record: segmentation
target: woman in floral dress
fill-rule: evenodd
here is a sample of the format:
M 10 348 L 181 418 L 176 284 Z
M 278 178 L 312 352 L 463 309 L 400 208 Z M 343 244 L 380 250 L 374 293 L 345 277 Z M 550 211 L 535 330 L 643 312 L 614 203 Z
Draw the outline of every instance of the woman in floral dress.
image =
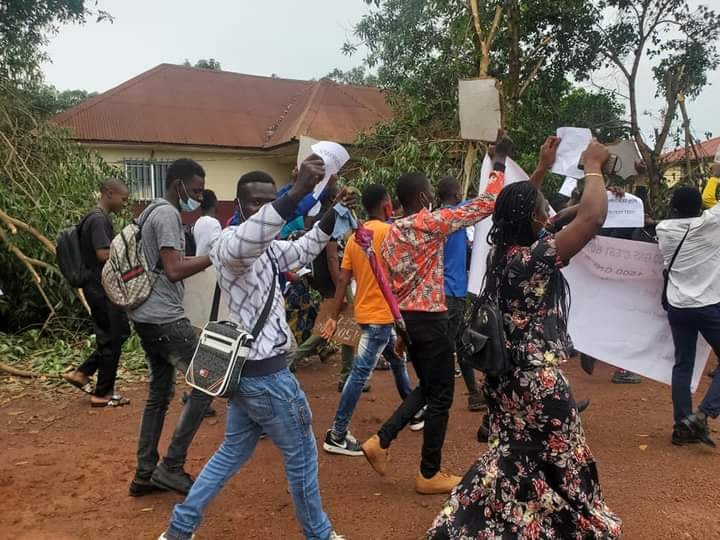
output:
M 536 186 L 527 181 L 509 185 L 498 195 L 490 235 L 494 247 L 488 261 L 486 292 L 497 292 L 503 316 L 508 348 L 515 367 L 506 375 L 486 381 L 485 388 L 491 423 L 488 451 L 473 465 L 453 492 L 428 532 L 428 539 L 496 539 L 564 539 L 583 540 L 620 538 L 622 521 L 605 504 L 594 459 L 588 447 L 569 383 L 558 365 L 568 359 L 572 346 L 567 330 L 569 293 L 560 269 L 593 237 L 604 221 L 607 211 L 607 196 L 601 169 L 608 156 L 607 148 L 594 141 L 585 152 L 586 187 L 575 220 L 556 235 L 546 233 L 547 204 Z

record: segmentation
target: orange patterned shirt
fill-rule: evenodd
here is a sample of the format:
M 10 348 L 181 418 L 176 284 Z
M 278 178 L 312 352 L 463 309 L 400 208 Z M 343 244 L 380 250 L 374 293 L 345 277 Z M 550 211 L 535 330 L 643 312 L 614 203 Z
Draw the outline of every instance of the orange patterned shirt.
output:
M 423 209 L 414 215 L 397 220 L 392 226 L 382 246 L 382 255 L 386 262 L 390 284 L 402 311 L 438 312 L 447 311 L 444 289 L 444 269 L 443 265 L 444 245 L 447 236 L 461 229 L 471 226 L 492 214 L 494 210 L 496 196 L 504 185 L 504 172 L 493 171 L 485 192 L 467 204 L 454 208 L 442 208 L 433 212 Z

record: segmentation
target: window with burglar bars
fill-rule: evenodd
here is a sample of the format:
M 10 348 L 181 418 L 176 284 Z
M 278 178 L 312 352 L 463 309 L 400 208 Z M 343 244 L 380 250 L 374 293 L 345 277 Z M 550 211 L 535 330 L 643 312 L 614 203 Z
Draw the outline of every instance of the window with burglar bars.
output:
M 167 170 L 172 161 L 168 160 L 151 160 L 125 159 L 123 162 L 127 178 L 130 184 L 132 197 L 136 200 L 150 200 L 164 196 L 164 186 Z

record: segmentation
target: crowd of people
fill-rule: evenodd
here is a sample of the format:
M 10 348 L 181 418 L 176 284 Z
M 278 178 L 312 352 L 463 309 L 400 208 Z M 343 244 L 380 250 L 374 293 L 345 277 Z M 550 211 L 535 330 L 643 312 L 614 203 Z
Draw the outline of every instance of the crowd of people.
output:
M 333 420 L 322 436 L 322 449 L 331 454 L 365 458 L 376 474 L 386 475 L 391 444 L 405 427 L 424 433 L 414 487 L 419 494 L 450 494 L 427 533 L 430 539 L 491 538 L 620 538 L 623 522 L 605 503 L 594 458 L 586 443 L 580 410 L 560 365 L 577 355 L 567 331 L 570 293 L 561 269 L 598 234 L 616 234 L 602 228 L 609 207 L 604 167 L 610 152 L 595 140 L 584 150 L 584 187 L 572 199 L 558 202 L 554 217 L 541 189 L 561 140 L 550 136 L 540 149 L 538 166 L 527 181 L 505 185 L 505 167 L 513 142 L 501 131 L 491 153 L 493 169 L 484 192 L 466 201 L 455 177 L 438 178 L 437 190 L 423 173 L 411 172 L 399 177 L 393 194 L 381 185 L 339 189 L 334 177 L 319 195 L 315 188 L 325 174 L 324 162 L 317 154 L 306 158 L 281 190 L 271 176 L 258 170 L 244 175 L 237 181 L 235 213 L 223 229 L 216 216 L 217 196 L 205 187 L 205 170 L 191 159 L 178 159 L 168 168 L 164 196 L 148 205 L 138 217 L 144 255 L 154 279 L 150 297 L 128 313 L 113 306 L 104 292 L 100 278 L 114 234 L 111 216 L 127 204 L 129 193 L 122 181 L 111 179 L 102 184 L 98 203 L 78 225 L 83 262 L 93 272 L 83 289 L 92 312 L 98 350 L 64 379 L 89 394 L 93 407 L 117 407 L 130 404 L 114 387 L 123 342 L 130 336 L 130 320 L 140 338 L 150 372 L 149 391 L 140 426 L 136 470 L 128 491 L 134 498 L 162 490 L 183 494 L 186 500 L 176 505 L 161 540 L 189 540 L 199 527 L 206 507 L 248 460 L 261 437 L 268 437 L 281 451 L 297 519 L 306 539 L 340 539 L 323 508 L 318 477 L 318 455 L 310 405 L 294 373 L 302 359 L 318 352 L 322 361 L 335 352 L 332 342 L 342 310 L 351 302 L 360 334 L 358 346 L 342 345 L 342 368 L 338 381 L 339 400 Z M 649 216 L 643 229 L 621 232 L 637 240 L 658 241 L 667 269 L 668 317 L 676 350 L 672 384 L 674 445 L 701 442 L 713 445 L 707 419 L 720 415 L 720 378 L 715 376 L 700 406 L 693 409 L 690 388 L 699 333 L 720 353 L 720 287 L 715 273 L 720 266 L 720 207 L 715 199 L 720 166 L 715 163 L 703 193 L 691 186 L 676 187 L 670 200 L 671 217 L 656 224 Z M 188 450 L 205 416 L 213 413 L 211 396 L 195 388 L 185 395 L 183 408 L 163 458 L 158 446 L 178 374 L 186 372 L 199 340 L 183 309 L 184 280 L 212 266 L 217 274 L 218 294 L 227 298 L 232 321 L 252 329 L 267 302 L 270 315 L 252 344 L 235 393 L 228 399 L 225 438 L 195 479 L 185 469 Z M 502 315 L 506 351 L 512 367 L 503 374 L 481 377 L 464 356 L 460 335 L 468 320 L 468 227 L 491 218 L 490 251 L 481 297 L 496 302 Z M 443 449 L 458 372 L 468 390 L 468 409 L 486 412 L 478 435 L 489 447 L 461 477 L 443 468 Z M 371 437 L 361 443 L 350 432 L 353 415 L 374 371 L 383 361 L 391 368 L 400 403 Z M 314 295 L 322 297 L 328 316 L 320 333 L 311 334 L 317 310 Z M 181 213 L 202 209 L 202 216 L 189 231 L 184 230 Z M 644 170 L 639 164 L 636 182 L 642 192 Z M 406 362 L 411 364 L 418 383 L 413 388 Z M 366 218 L 358 225 L 353 212 L 357 209 Z M 585 357 L 583 364 L 591 372 L 593 359 Z M 634 374 L 619 375 L 634 383 Z

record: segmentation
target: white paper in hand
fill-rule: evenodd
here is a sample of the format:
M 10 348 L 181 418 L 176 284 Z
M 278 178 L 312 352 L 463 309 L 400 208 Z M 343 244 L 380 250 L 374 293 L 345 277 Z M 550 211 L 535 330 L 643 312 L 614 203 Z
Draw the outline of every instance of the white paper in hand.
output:
M 628 194 L 621 198 L 608 191 L 608 212 L 603 228 L 636 228 L 644 226 L 644 208 L 642 200 L 634 195 Z
M 641 158 L 634 142 L 626 140 L 616 144 L 608 145 L 609 152 L 617 156 L 616 174 L 625 179 L 637 174 L 635 163 L 641 161 Z
M 316 198 L 318 198 L 329 181 L 330 176 L 337 174 L 342 167 L 348 161 L 350 157 L 344 147 L 337 143 L 328 141 L 321 141 L 311 146 L 312 153 L 322 158 L 325 165 L 325 175 L 321 181 L 317 184 L 313 192 Z M 319 202 L 307 213 L 311 216 L 317 215 L 322 204 Z
M 568 176 L 574 178 L 583 178 L 584 172 L 577 167 L 582 153 L 586 150 L 592 139 L 592 134 L 588 128 L 561 127 L 557 129 L 557 135 L 561 140 L 556 153 L 556 158 L 551 171 L 562 176 Z

